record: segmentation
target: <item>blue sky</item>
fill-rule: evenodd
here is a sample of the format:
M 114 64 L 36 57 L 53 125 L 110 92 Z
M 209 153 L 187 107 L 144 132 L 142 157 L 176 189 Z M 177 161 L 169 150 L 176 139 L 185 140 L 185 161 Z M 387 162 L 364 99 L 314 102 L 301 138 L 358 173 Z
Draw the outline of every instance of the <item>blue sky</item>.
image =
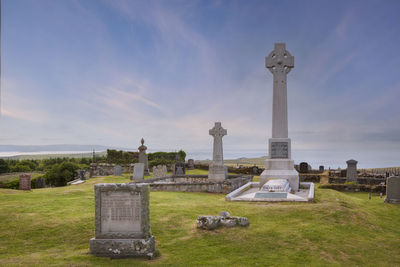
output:
M 267 154 L 267 141 L 271 137 L 272 97 L 272 75 L 265 67 L 265 58 L 277 42 L 285 42 L 288 49 L 295 58 L 295 66 L 288 76 L 289 136 L 292 140 L 293 157 L 296 162 L 303 161 L 334 166 L 343 165 L 348 158 L 358 159 L 360 166 L 400 166 L 400 52 L 400 2 L 395 0 L 373 1 L 143 1 L 70 0 L 60 1 L 48 0 L 2 0 L 2 75 L 0 144 L 38 145 L 49 144 L 94 144 L 136 148 L 142 136 L 150 150 L 210 151 L 211 158 L 212 139 L 207 132 L 219 120 L 229 133 L 223 138 L 226 154 L 249 156 L 251 151 L 259 151 L 260 156 Z

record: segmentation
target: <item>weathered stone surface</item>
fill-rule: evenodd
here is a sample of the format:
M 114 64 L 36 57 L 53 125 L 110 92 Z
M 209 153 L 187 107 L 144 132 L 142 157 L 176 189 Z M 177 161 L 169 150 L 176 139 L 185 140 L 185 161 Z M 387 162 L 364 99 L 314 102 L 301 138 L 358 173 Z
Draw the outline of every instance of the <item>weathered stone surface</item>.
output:
M 189 170 L 193 170 L 194 168 L 194 160 L 192 159 L 188 159 L 188 168 Z
M 154 166 L 153 169 L 153 178 L 157 178 L 166 177 L 167 175 L 167 169 L 166 165 L 157 165 L 159 166 Z
M 385 202 L 390 203 L 396 204 L 400 204 L 400 177 L 398 176 L 394 176 L 387 178 L 386 187 L 386 195 Z
M 213 230 L 220 226 L 228 227 L 241 226 L 249 226 L 249 223 L 248 218 L 244 217 L 236 217 L 232 216 L 227 212 L 224 211 L 219 214 L 219 216 L 205 215 L 198 216 L 197 221 L 197 228 L 199 228 L 207 230 Z
M 82 180 L 86 180 L 86 170 L 80 170 L 79 173 L 80 179 Z
M 21 174 L 19 178 L 19 190 L 31 190 L 31 175 L 29 174 Z
M 144 165 L 144 175 L 150 175 L 148 165 L 148 155 L 146 153 L 147 148 L 144 144 L 144 140 L 142 137 L 141 142 L 141 146 L 138 147 L 139 153 L 139 163 L 143 163 Z
M 114 168 L 114 176 L 122 176 L 122 171 L 123 173 L 122 167 L 119 165 L 115 165 Z
M 291 187 L 294 191 L 298 191 L 299 187 L 299 177 L 297 172 L 294 168 L 294 163 L 291 159 L 291 141 L 288 137 L 288 124 L 287 101 L 287 75 L 294 66 L 294 57 L 287 51 L 284 43 L 276 43 L 273 51 L 266 58 L 266 68 L 268 68 L 273 75 L 273 99 L 272 122 L 272 138 L 269 139 L 269 157 L 266 161 L 266 165 L 265 169 L 260 176 L 260 187 L 270 179 L 287 179 L 289 182 Z
M 115 164 L 101 163 L 91 163 L 90 166 L 90 177 L 114 175 L 114 172 Z M 133 164 L 123 164 L 125 165 L 120 165 L 123 173 L 132 173 L 133 171 Z
M 145 167 L 144 163 L 135 163 L 134 166 L 134 170 L 133 177 L 132 175 L 133 180 L 143 180 L 144 178 L 144 167 Z
M 351 159 L 351 160 L 346 161 L 347 165 L 346 175 L 347 181 L 352 182 L 358 181 L 357 180 L 357 163 L 359 163 L 355 160 Z
M 175 162 L 174 169 L 174 175 L 178 176 L 182 176 L 185 175 L 186 171 L 185 170 L 185 163 L 181 162 L 177 162 L 176 164 Z
M 222 129 L 221 122 L 215 122 L 215 126 L 211 129 L 209 130 L 209 134 L 214 137 L 213 146 L 213 161 L 210 163 L 209 168 L 209 179 L 212 181 L 222 181 L 226 179 L 227 177 L 227 168 L 224 164 L 223 159 L 223 152 L 222 137 L 226 135 L 227 135 L 227 130 L 223 128 Z
M 156 254 L 154 238 L 151 234 L 150 229 L 149 206 L 149 186 L 145 184 L 126 183 L 128 184 L 95 184 L 95 238 L 90 239 L 90 250 L 91 254 L 102 257 L 118 258 L 123 257 L 144 257 L 153 258 Z

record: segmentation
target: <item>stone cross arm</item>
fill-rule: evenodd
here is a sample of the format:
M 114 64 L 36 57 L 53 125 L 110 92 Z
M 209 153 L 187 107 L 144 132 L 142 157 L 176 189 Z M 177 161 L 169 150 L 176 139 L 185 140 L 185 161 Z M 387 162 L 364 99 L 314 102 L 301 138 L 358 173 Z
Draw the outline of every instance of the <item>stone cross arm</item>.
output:
M 209 134 L 215 137 L 221 137 L 225 135 L 227 135 L 227 130 L 223 128 L 222 127 L 220 122 L 215 122 L 215 126 L 211 129 L 209 130 Z
M 273 73 L 281 72 L 286 71 L 284 72 L 289 73 L 292 67 L 293 69 L 294 65 L 294 57 L 287 51 L 284 43 L 275 43 L 275 47 L 273 51 L 266 58 L 266 68 L 267 68 Z

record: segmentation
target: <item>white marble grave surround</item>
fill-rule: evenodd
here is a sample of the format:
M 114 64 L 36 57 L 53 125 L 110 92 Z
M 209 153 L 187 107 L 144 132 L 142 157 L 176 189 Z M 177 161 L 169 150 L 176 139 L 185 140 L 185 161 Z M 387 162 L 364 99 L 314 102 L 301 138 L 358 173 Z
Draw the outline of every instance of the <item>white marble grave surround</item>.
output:
M 221 127 L 221 122 L 215 122 L 215 126 L 209 130 L 209 134 L 214 137 L 213 146 L 213 160 L 209 166 L 209 173 L 208 178 L 212 181 L 224 181 L 227 177 L 227 168 L 223 162 L 223 152 L 222 137 L 227 135 L 227 130 Z
M 287 100 L 287 75 L 294 66 L 294 57 L 287 51 L 284 43 L 276 43 L 275 48 L 266 59 L 266 67 L 270 70 L 273 75 L 273 100 L 272 123 L 272 138 L 269 139 L 269 157 L 266 161 L 266 168 L 260 176 L 260 187 L 271 179 L 288 179 L 291 189 L 298 192 L 299 186 L 299 178 L 298 173 L 294 168 L 294 162 L 291 158 L 291 141 L 288 137 L 288 123 Z

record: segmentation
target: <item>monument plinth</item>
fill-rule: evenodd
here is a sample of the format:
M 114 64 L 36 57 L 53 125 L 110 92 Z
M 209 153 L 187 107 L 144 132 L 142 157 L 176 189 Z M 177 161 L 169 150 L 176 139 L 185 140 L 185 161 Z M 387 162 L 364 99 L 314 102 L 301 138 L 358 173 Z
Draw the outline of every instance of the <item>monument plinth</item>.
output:
M 284 43 L 276 43 L 275 48 L 266 59 L 266 67 L 270 70 L 273 75 L 273 100 L 272 123 L 272 138 L 269 139 L 269 157 L 266 161 L 266 168 L 260 176 L 260 187 L 271 179 L 287 179 L 292 190 L 296 192 L 299 188 L 299 177 L 297 172 L 294 168 L 294 162 L 291 158 L 291 141 L 288 137 L 288 123 L 287 100 L 287 75 L 294 66 L 294 58 L 286 49 Z

